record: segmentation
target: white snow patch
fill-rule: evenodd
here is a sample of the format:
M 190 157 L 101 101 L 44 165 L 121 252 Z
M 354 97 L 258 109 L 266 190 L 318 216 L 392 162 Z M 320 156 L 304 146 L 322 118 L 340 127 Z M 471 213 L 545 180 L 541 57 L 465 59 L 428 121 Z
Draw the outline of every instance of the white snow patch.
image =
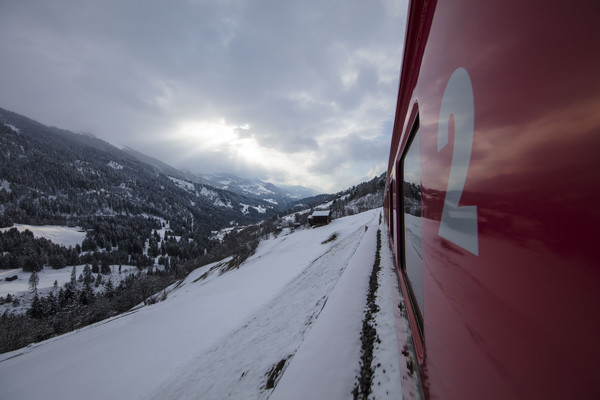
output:
M 200 192 L 201 195 L 213 200 L 216 198 L 218 198 L 218 193 L 212 190 L 205 188 L 207 187 L 202 187 L 201 191 Z
M 232 209 L 233 207 L 232 203 L 229 201 L 226 203 L 225 203 L 219 198 L 217 198 L 214 202 L 213 204 L 216 206 L 230 208 Z
M 195 187 L 193 183 L 188 181 L 183 180 L 169 176 L 168 178 L 173 182 L 179 187 L 187 191 L 194 193 L 195 191 Z
M 266 207 L 260 206 L 254 206 L 251 208 L 253 208 L 258 212 L 263 214 L 266 213 Z
M 324 210 L 328 209 L 332 206 L 333 202 L 333 200 L 328 202 L 327 202 L 320 205 L 315 208 L 317 210 Z
M 275 194 L 274 192 L 266 188 L 264 185 L 260 184 L 256 184 L 254 185 L 241 185 L 240 187 L 244 192 L 256 195 L 271 194 Z
M 31 231 L 35 237 L 43 237 L 53 242 L 53 243 L 67 247 L 71 246 L 74 247 L 78 244 L 81 245 L 86 236 L 86 232 L 81 229 L 83 228 L 75 227 L 49 225 L 44 225 L 38 226 L 22 224 L 14 224 L 12 227 L 0 228 L 0 231 L 4 232 L 15 227 L 18 231 L 23 232 L 27 230 Z
M 275 205 L 278 205 L 278 202 L 276 200 L 272 199 L 268 198 L 270 199 L 264 199 L 264 201 L 268 202 Z
M 222 241 L 228 233 L 232 232 L 235 228 L 236 227 L 227 227 L 229 228 L 225 228 L 218 231 L 211 231 L 211 236 L 208 238 L 211 240 L 215 240 Z
M 218 193 L 203 186 L 200 192 L 200 195 L 204 196 L 211 200 L 213 200 L 213 204 L 216 206 L 220 207 L 233 208 L 232 202 L 228 200 L 226 204 L 220 197 Z
M 120 164 L 114 161 L 110 161 L 107 165 L 107 166 L 116 170 L 122 170 L 124 167 Z
M 241 203 L 239 204 L 242 206 L 241 211 L 244 215 L 247 215 L 249 212 L 249 208 L 251 208 L 255 209 L 258 213 L 262 213 L 262 214 L 266 213 L 267 209 L 266 207 L 262 206 L 253 206 Z
M 16 133 L 20 133 L 20 129 L 16 127 L 13 125 L 6 123 L 3 124 L 12 130 Z

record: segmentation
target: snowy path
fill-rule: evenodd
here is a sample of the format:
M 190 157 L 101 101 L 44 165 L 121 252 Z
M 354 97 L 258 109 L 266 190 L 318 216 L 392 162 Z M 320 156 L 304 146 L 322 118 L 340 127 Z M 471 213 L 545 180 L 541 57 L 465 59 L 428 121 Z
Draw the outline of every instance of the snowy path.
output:
M 359 337 L 368 280 L 375 252 L 374 240 L 380 209 L 333 221 L 329 226 L 285 234 L 260 244 L 256 252 L 241 268 L 218 276 L 214 273 L 204 280 L 197 279 L 208 271 L 209 265 L 194 271 L 165 301 L 107 321 L 13 352 L 0 355 L 0 399 L 53 398 L 67 399 L 204 398 L 267 398 L 272 391 L 266 388 L 268 372 L 283 359 L 287 363 L 277 391 L 284 391 L 299 367 L 312 362 L 312 368 L 318 371 L 321 364 L 340 369 L 345 383 L 336 393 L 351 393 L 355 373 L 358 369 Z M 342 354 L 339 350 L 323 352 L 317 365 L 307 356 L 334 343 L 336 336 L 347 345 L 342 365 L 335 358 Z M 333 233 L 338 233 L 335 240 L 323 244 Z

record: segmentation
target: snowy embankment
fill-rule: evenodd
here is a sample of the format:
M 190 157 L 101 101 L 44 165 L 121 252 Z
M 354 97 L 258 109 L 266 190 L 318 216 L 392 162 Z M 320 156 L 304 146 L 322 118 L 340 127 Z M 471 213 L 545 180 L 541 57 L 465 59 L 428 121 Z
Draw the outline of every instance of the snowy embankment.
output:
M 340 219 L 320 228 L 291 232 L 285 231 L 276 238 L 261 242 L 255 253 L 240 268 L 220 275 L 214 264 L 205 266 L 191 273 L 181 285 L 171 291 L 166 300 L 26 348 L 0 355 L 0 398 L 21 399 L 41 398 L 86 399 L 201 399 L 328 398 L 350 398 L 359 369 L 360 335 L 369 277 L 376 251 L 375 239 L 381 210 L 371 211 Z M 389 255 L 383 255 L 377 322 L 381 341 L 375 351 L 375 364 L 383 365 L 375 370 L 374 394 L 379 398 L 399 398 L 402 371 L 395 332 L 398 300 L 394 299 L 391 292 L 397 293 Z

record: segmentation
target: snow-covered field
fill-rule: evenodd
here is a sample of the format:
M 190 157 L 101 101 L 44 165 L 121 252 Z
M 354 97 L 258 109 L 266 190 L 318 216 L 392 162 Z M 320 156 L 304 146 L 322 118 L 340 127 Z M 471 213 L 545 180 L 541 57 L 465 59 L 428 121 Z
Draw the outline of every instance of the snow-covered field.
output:
M 221 274 L 214 267 L 217 263 L 194 270 L 182 284 L 172 290 L 166 300 L 61 336 L 8 353 L 0 354 L 0 399 L 54 398 L 59 399 L 225 399 L 283 399 L 298 398 L 327 399 L 350 398 L 359 369 L 360 337 L 368 283 L 376 252 L 376 233 L 379 226 L 380 209 L 364 213 L 336 220 L 327 226 L 290 232 L 286 230 L 276 238 L 261 242 L 255 253 L 238 269 Z M 375 364 L 382 364 L 376 369 L 373 394 L 378 398 L 400 398 L 403 373 L 395 332 L 398 321 L 398 293 L 389 249 L 382 252 L 377 321 L 381 342 L 375 349 Z
M 4 232 L 13 228 L 17 228 L 18 231 L 23 232 L 27 230 L 31 231 L 35 237 L 43 237 L 52 241 L 53 243 L 67 247 L 75 247 L 78 243 L 80 246 L 86 236 L 86 232 L 80 228 L 74 227 L 47 225 L 38 226 L 21 224 L 15 224 L 11 227 L 5 228 L 0 228 L 0 231 Z

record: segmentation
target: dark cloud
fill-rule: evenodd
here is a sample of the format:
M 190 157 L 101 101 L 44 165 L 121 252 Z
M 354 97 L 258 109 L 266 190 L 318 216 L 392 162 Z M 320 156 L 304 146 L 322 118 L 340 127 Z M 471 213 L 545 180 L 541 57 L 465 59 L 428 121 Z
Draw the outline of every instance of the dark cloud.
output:
M 296 1 L 262 0 L 249 2 L 196 0 L 150 1 L 33 0 L 0 3 L 0 48 L 3 52 L 0 67 L 0 105 L 46 123 L 78 131 L 85 130 L 112 143 L 128 145 L 177 166 L 200 172 L 244 170 L 290 182 L 333 163 L 342 161 L 342 155 L 355 157 L 363 170 L 352 169 L 357 177 L 387 156 L 379 142 L 368 138 L 391 135 L 391 128 L 381 132 L 381 126 L 390 127 L 395 107 L 406 5 L 388 0 L 372 1 Z M 182 123 L 192 121 L 223 121 L 239 138 L 252 140 L 268 152 L 305 155 L 306 165 L 290 165 L 287 175 L 282 164 L 270 171 L 263 165 L 254 165 L 247 160 L 237 160 L 224 149 L 205 149 L 201 152 L 190 153 L 191 142 L 179 143 L 176 134 Z M 347 184 L 332 176 L 333 183 L 317 182 L 321 188 Z M 328 138 L 343 137 L 338 148 Z M 323 153 L 332 149 L 336 158 Z M 185 158 L 182 154 L 203 154 Z

